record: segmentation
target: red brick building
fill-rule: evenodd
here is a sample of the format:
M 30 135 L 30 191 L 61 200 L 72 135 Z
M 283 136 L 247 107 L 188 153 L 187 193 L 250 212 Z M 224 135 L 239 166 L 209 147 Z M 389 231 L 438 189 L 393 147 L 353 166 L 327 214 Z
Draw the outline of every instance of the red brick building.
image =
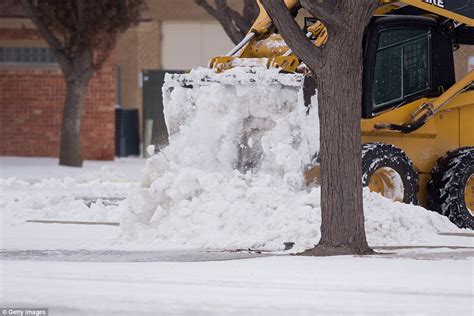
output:
M 0 0 L 0 155 L 59 157 L 60 132 L 65 92 L 65 84 L 62 73 L 46 43 L 29 19 L 18 9 L 2 10 L 2 0 Z M 85 101 L 81 129 L 81 143 L 83 158 L 88 159 L 113 159 L 115 155 L 115 108 L 116 102 L 115 57 L 113 54 L 102 69 L 91 80 Z

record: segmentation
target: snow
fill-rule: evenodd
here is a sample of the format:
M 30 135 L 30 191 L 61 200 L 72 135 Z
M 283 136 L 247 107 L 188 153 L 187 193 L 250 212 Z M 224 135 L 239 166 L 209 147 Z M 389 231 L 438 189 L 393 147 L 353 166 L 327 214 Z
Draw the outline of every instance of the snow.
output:
M 272 51 L 274 56 L 280 56 L 284 54 L 288 49 L 288 47 L 282 37 L 278 34 L 271 34 L 271 35 L 261 40 L 256 41 L 254 45 L 255 49 L 255 52 L 260 52 L 261 55 L 262 51 L 262 50 L 267 51 Z
M 120 207 L 123 213 L 121 220 L 122 241 L 148 244 L 154 247 L 197 248 L 221 248 L 228 249 L 247 248 L 281 251 L 285 242 L 295 242 L 294 252 L 312 247 L 320 239 L 320 187 L 307 188 L 303 182 L 303 172 L 311 162 L 319 146 L 319 129 L 317 109 L 317 96 L 313 97 L 310 110 L 304 106 L 300 76 L 279 74 L 277 70 L 267 70 L 260 68 L 236 68 L 217 75 L 209 69 L 196 69 L 189 74 L 167 76 L 163 87 L 165 116 L 170 136 L 170 145 L 148 160 L 141 188 L 134 189 Z M 444 217 L 416 206 L 397 203 L 365 190 L 364 197 L 367 235 L 369 244 L 378 246 L 399 245 L 422 245 L 439 244 L 443 239 L 438 232 L 459 232 L 457 228 Z M 257 160 L 258 164 L 246 168 L 245 161 Z
M 388 241 L 394 230 L 405 236 L 391 241 L 395 247 L 376 247 L 379 255 L 364 257 L 336 257 L 318 258 L 260 255 L 253 252 L 225 252 L 220 249 L 170 249 L 172 245 L 125 242 L 117 238 L 121 228 L 116 226 L 47 224 L 6 222 L 5 208 L 1 208 L 0 255 L 0 301 L 2 306 L 18 307 L 24 306 L 49 308 L 50 315 L 158 315 L 173 314 L 196 315 L 342 315 L 428 315 L 471 315 L 473 294 L 471 281 L 474 253 L 473 236 L 438 236 L 427 242 L 422 239 L 427 234 L 423 215 L 428 211 L 415 207 L 405 207 L 390 203 L 376 195 L 368 194 L 370 209 L 367 219 L 371 226 L 387 232 Z M 69 195 L 71 199 L 89 194 L 93 197 L 108 195 L 125 197 L 128 188 L 114 187 L 118 184 L 138 187 L 136 180 L 144 164 L 142 159 L 123 161 L 91 163 L 96 167 L 82 171 L 88 177 L 82 177 L 80 170 L 75 174 L 44 159 L 7 157 L 2 159 L 2 170 L 18 179 L 3 180 L 1 199 L 16 194 L 19 203 L 31 196 L 33 200 L 41 197 Z M 100 172 L 101 164 L 113 170 L 125 169 L 132 171 L 118 182 Z M 10 173 L 18 161 L 29 168 L 27 172 Z M 78 216 L 71 207 L 71 214 L 61 212 L 60 219 L 73 219 Z M 35 214 L 46 214 L 51 202 L 47 201 Z M 29 207 L 17 207 L 16 212 L 30 212 Z M 375 215 L 387 211 L 390 217 Z M 55 174 L 55 179 L 46 180 L 47 176 Z M 420 233 L 406 232 L 402 229 L 410 229 Z M 416 222 L 409 212 L 415 212 Z
M 2 231 L 0 235 L 0 248 L 3 250 L 23 250 L 27 251 L 36 250 L 76 250 L 85 249 L 89 250 L 112 249 L 135 249 L 131 247 L 126 248 L 116 242 L 119 229 L 117 226 L 98 225 L 79 225 L 57 224 L 29 223 L 25 223 L 20 225 L 2 225 Z
M 85 160 L 82 168 L 59 166 L 57 158 L 27 157 L 0 156 L 0 178 L 4 179 L 15 178 L 30 182 L 37 182 L 47 178 L 73 178 L 81 182 L 92 180 L 127 181 L 139 181 L 142 177 L 144 165 L 144 160 L 141 158 L 118 158 L 113 161 L 97 161 Z
M 1 261 L 2 281 L 1 300 L 3 304 L 19 306 L 49 307 L 51 315 L 160 315 L 169 314 L 202 315 L 402 315 L 472 315 L 472 283 L 469 278 L 472 273 L 472 260 L 430 260 L 396 259 L 382 256 L 362 258 L 350 257 L 315 258 L 286 256 L 226 261 L 202 262 L 59 262 L 37 261 Z
M 126 198 L 131 189 L 138 186 L 145 163 L 144 159 L 136 158 L 118 159 L 114 162 L 94 161 L 85 161 L 84 168 L 75 168 L 59 166 L 56 158 L 0 157 L 1 174 L 0 183 L 0 215 L 3 225 L 19 225 L 28 220 L 46 220 L 109 221 L 118 221 L 120 214 L 117 205 Z
M 231 67 L 264 67 L 266 66 L 268 62 L 268 58 L 234 58 L 231 63 Z

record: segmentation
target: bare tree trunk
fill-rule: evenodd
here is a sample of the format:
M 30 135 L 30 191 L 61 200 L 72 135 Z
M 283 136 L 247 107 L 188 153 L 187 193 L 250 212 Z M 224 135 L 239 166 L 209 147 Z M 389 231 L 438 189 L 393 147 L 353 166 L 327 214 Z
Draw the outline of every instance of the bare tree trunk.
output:
M 329 40 L 323 48 L 318 48 L 308 41 L 281 0 L 261 0 L 273 22 L 289 46 L 308 66 L 314 74 L 319 98 L 321 182 L 321 239 L 316 247 L 303 253 L 303 255 L 322 255 L 367 254 L 372 252 L 366 240 L 363 209 L 360 128 L 362 93 L 363 53 L 363 37 L 365 28 L 378 4 L 378 0 L 337 0 L 329 1 L 301 0 L 301 4 L 328 27 Z
M 333 36 L 330 43 L 324 48 L 328 50 L 324 65 L 316 75 L 319 100 L 320 133 L 321 191 L 321 240 L 315 248 L 303 254 L 310 255 L 366 254 L 371 252 L 366 240 L 363 209 L 361 149 L 360 134 L 362 75 L 362 47 L 363 27 L 359 32 L 355 31 L 351 36 Z
M 76 77 L 73 79 L 66 79 L 66 91 L 61 130 L 60 153 L 60 160 L 58 164 L 66 166 L 81 167 L 83 163 L 83 158 L 81 153 L 80 136 L 81 118 L 84 100 L 90 80 L 92 76 L 87 73 L 80 77 Z

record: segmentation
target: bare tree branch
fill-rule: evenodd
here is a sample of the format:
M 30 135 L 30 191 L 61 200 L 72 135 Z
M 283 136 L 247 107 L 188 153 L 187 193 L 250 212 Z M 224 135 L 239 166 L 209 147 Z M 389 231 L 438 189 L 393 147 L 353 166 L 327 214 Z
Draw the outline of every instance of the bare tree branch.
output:
M 227 0 L 214 0 L 214 6 L 210 4 L 210 1 L 204 0 L 195 0 L 195 3 L 200 6 L 210 15 L 220 22 L 230 39 L 236 44 L 240 42 L 245 36 L 258 15 L 259 9 L 256 0 L 245 0 L 243 12 L 242 14 L 230 6 Z
M 317 18 L 324 23 L 327 28 L 340 29 L 345 30 L 345 31 L 349 30 L 350 26 L 338 12 L 340 12 L 341 1 L 335 0 L 322 0 L 318 1 L 310 0 L 301 0 L 301 5 L 309 11 L 313 16 Z
M 214 17 L 214 18 L 219 19 L 218 16 L 217 10 L 206 1 L 208 0 L 195 0 L 195 3 L 205 9 L 207 13 Z
M 243 15 L 244 17 L 248 17 L 249 20 L 254 21 L 257 17 L 259 13 L 259 8 L 256 1 L 254 0 L 244 0 L 244 8 Z M 248 29 L 250 26 L 249 24 Z
M 233 14 L 238 14 L 229 7 L 226 0 L 215 0 L 216 4 L 217 12 L 219 16 L 218 20 L 221 24 L 228 35 L 235 44 L 239 43 L 245 35 L 246 33 L 240 29 L 236 26 L 235 17 L 230 16 Z
M 247 25 L 246 21 L 243 15 L 242 15 L 238 12 L 230 7 L 227 3 L 227 0 L 216 0 L 216 6 L 218 10 L 224 12 L 224 15 L 228 16 L 238 28 L 240 33 L 243 33 L 243 37 L 246 34 L 250 25 Z M 246 29 L 247 31 L 244 30 Z
M 261 0 L 262 3 L 273 22 L 273 23 L 286 41 L 288 46 L 292 48 L 296 55 L 304 61 L 308 61 L 320 59 L 323 57 L 323 50 L 312 43 L 305 35 L 298 25 L 282 0 Z M 313 68 L 317 65 L 308 65 L 313 71 L 317 70 Z
M 71 10 L 71 16 L 73 23 L 76 28 L 78 28 L 80 24 L 78 13 L 77 5 L 77 1 L 69 1 L 64 4 L 67 5 L 68 5 L 70 10 Z
M 59 60 L 63 59 L 64 62 L 71 63 L 71 58 L 65 53 L 64 48 L 61 44 L 59 40 L 46 26 L 41 16 L 42 15 L 37 14 L 36 10 L 30 0 L 21 0 L 22 5 L 25 11 L 48 43 Z

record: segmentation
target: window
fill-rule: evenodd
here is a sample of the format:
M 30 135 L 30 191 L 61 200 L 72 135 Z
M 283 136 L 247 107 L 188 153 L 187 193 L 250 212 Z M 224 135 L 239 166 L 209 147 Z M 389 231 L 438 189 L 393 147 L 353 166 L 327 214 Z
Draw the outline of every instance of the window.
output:
M 431 34 L 428 28 L 400 28 L 382 31 L 379 36 L 376 60 L 374 80 L 373 102 L 375 111 L 385 108 L 393 104 L 399 103 L 408 97 L 430 89 L 431 85 L 430 63 L 430 46 Z
M 23 47 L 19 48 L 11 47 L 0 47 L 0 63 L 5 63 L 28 64 L 51 64 L 56 62 L 54 56 L 49 48 L 33 48 Z

